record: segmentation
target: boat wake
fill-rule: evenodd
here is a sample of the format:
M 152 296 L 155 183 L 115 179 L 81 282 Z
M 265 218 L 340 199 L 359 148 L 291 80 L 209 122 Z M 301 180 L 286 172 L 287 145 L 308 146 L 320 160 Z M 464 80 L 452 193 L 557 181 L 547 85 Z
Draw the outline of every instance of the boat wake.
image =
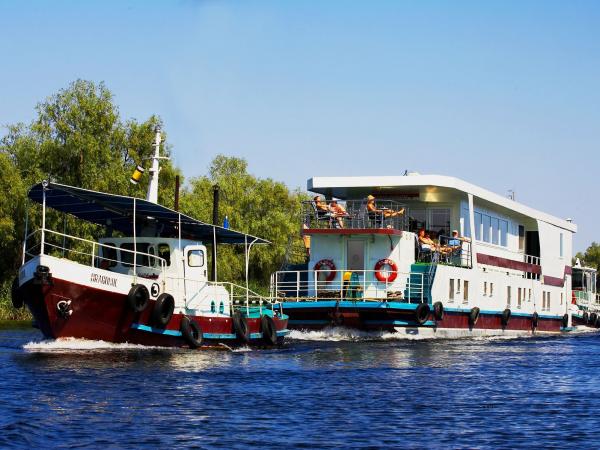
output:
M 292 330 L 288 336 L 289 340 L 310 341 L 328 341 L 332 342 L 347 341 L 377 341 L 400 340 L 418 340 L 435 339 L 434 336 L 427 335 L 409 334 L 384 331 L 363 331 L 341 327 L 330 327 L 320 330 Z
M 73 352 L 90 351 L 135 350 L 151 350 L 162 349 L 162 347 L 153 347 L 136 344 L 122 343 L 114 343 L 98 340 L 91 340 L 71 338 L 61 338 L 53 340 L 33 341 L 22 346 L 24 350 L 30 352 Z

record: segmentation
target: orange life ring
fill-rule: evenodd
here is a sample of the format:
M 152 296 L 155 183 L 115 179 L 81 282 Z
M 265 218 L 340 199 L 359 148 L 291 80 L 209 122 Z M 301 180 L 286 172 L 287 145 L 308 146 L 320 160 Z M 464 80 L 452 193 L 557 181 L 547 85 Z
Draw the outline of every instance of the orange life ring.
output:
M 336 274 L 336 267 L 332 259 L 322 259 L 316 263 L 313 270 L 317 271 L 321 271 L 324 269 L 329 269 L 329 273 L 324 280 L 327 282 L 331 282 L 335 278 Z
M 374 268 L 375 272 L 375 276 L 379 282 L 393 282 L 397 277 L 398 273 L 398 269 L 397 265 L 393 260 L 385 258 L 378 261 Z M 388 266 L 392 270 L 387 270 L 386 266 Z

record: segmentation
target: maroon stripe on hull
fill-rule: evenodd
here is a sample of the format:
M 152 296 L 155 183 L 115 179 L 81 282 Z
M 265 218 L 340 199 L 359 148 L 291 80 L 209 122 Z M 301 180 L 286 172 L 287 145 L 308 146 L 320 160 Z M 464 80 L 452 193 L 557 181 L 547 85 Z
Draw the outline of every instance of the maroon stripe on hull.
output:
M 26 303 L 44 336 L 48 338 L 58 338 L 71 337 L 120 343 L 125 342 L 156 346 L 177 347 L 188 347 L 183 337 L 167 335 L 130 328 L 135 323 L 149 326 L 150 316 L 155 304 L 153 299 L 142 313 L 134 313 L 126 304 L 127 295 L 106 291 L 53 278 L 53 285 L 35 286 L 32 281 L 22 287 Z M 231 318 L 190 316 L 201 328 L 203 333 L 220 334 L 233 334 L 233 326 Z M 58 314 L 57 303 L 62 300 L 71 300 L 72 315 L 64 319 Z M 166 329 L 179 332 L 183 314 L 174 314 Z M 259 333 L 261 326 L 260 318 L 247 318 L 250 333 Z M 287 328 L 287 320 L 273 318 L 278 332 Z M 226 344 L 236 344 L 234 339 L 223 339 Z

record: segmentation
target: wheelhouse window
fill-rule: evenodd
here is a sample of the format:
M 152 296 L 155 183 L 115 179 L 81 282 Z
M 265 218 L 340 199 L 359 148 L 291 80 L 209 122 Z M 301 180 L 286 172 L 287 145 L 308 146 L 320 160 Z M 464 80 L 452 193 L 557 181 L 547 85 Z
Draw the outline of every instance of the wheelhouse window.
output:
M 204 254 L 203 250 L 192 250 L 188 251 L 187 256 L 188 267 L 200 267 L 204 266 Z
M 100 261 L 100 268 L 105 267 L 107 268 L 116 266 L 118 258 L 117 255 L 117 250 L 114 243 L 110 243 L 106 242 L 102 248 L 102 258 Z
M 163 243 L 159 243 L 157 247 L 158 252 L 158 256 L 166 261 L 166 266 L 170 266 L 171 262 L 170 257 L 171 255 L 170 248 L 169 244 Z
M 123 243 L 120 247 L 124 251 L 120 251 L 120 259 L 123 266 L 128 267 L 133 267 L 134 247 L 134 243 Z M 137 253 L 136 264 L 138 266 L 144 266 L 148 267 L 149 265 L 148 256 L 145 254 L 148 253 L 149 245 L 148 243 L 137 243 L 136 248 Z
M 559 254 L 561 258 L 564 257 L 564 248 L 563 250 L 564 242 L 563 233 L 560 233 L 559 240 Z

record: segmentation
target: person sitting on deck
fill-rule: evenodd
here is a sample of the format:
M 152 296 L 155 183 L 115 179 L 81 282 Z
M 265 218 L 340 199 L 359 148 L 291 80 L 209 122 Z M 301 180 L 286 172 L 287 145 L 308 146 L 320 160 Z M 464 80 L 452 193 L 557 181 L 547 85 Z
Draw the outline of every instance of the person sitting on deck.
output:
M 424 228 L 421 228 L 418 233 L 418 239 L 419 245 L 422 251 L 428 252 L 432 252 L 438 250 L 438 246 L 430 237 L 426 232 Z
M 338 204 L 336 200 L 332 200 L 329 205 L 329 210 L 331 213 L 333 218 L 335 218 L 337 222 L 337 228 L 344 228 L 344 223 L 343 218 L 349 216 L 346 210 L 342 205 Z
M 321 199 L 320 195 L 316 195 L 313 199 L 314 206 L 315 210 L 315 217 L 317 221 L 322 220 L 327 220 L 329 223 L 329 227 L 331 227 L 331 223 L 332 215 L 328 205 L 325 200 Z
M 397 211 L 385 208 L 378 209 L 376 205 L 375 198 L 372 194 L 367 197 L 367 212 L 372 213 L 382 214 L 384 218 L 395 217 L 404 214 L 405 210 L 404 207 Z

